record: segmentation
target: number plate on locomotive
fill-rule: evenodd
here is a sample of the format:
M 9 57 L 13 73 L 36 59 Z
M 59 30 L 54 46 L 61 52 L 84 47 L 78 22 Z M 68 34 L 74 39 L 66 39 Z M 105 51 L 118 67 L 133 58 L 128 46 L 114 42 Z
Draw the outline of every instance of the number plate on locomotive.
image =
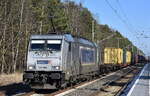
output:
M 38 59 L 37 64 L 48 64 L 50 62 L 47 60 L 39 60 Z

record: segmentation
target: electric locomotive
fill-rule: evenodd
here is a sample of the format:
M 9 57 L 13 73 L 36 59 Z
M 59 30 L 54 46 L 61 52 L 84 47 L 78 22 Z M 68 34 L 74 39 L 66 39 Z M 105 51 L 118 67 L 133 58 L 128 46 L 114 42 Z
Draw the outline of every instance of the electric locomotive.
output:
M 65 86 L 69 83 L 78 81 L 84 78 L 89 78 L 92 76 L 98 75 L 99 73 L 98 53 L 98 48 L 96 44 L 85 39 L 77 37 L 73 37 L 72 35 L 68 34 L 56 35 L 58 34 L 49 34 L 47 35 L 31 35 L 29 42 L 27 53 L 27 61 L 26 68 L 23 75 L 23 79 L 24 83 L 30 85 L 32 89 L 33 88 L 38 89 L 52 89 L 59 88 Z

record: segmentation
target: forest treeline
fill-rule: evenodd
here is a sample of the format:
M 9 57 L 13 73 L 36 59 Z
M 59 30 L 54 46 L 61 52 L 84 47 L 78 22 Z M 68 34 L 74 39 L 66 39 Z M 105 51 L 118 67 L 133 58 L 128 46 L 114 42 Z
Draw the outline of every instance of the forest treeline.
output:
M 26 53 L 29 36 L 32 34 L 46 34 L 54 32 L 59 33 L 57 34 L 64 33 L 70 33 L 76 36 L 78 36 L 86 38 L 95 42 L 96 42 L 102 46 L 100 47 L 113 47 L 128 48 L 128 50 L 136 51 L 136 46 L 135 48 L 134 44 L 132 48 L 132 43 L 126 38 L 125 38 L 116 30 L 114 30 L 107 25 L 98 24 L 98 23 L 91 13 L 88 9 L 83 7 L 82 4 L 77 4 L 73 1 L 65 0 L 62 2 L 59 0 L 0 0 L 0 73 L 10 73 L 23 70 L 26 59 Z

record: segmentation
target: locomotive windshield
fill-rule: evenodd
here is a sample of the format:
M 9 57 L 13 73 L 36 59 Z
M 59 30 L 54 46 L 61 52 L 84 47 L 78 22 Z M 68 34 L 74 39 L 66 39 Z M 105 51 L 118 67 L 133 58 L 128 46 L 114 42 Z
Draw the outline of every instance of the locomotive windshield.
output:
M 44 50 L 45 42 L 44 40 L 32 40 L 31 43 L 31 49 L 34 50 Z
M 47 43 L 47 50 L 56 51 L 60 51 L 61 49 L 61 40 L 48 40 Z
M 31 41 L 31 45 L 30 49 L 33 50 L 45 50 L 56 51 L 60 51 L 61 49 L 61 40 L 33 40 Z

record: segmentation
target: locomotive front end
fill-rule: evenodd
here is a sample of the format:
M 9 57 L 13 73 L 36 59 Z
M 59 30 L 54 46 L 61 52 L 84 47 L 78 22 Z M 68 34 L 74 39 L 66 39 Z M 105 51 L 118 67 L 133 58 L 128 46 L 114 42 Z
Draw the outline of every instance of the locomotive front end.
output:
M 56 38 L 57 37 L 50 36 L 52 37 L 44 36 L 31 36 L 29 43 L 27 57 L 27 62 L 26 71 L 24 71 L 23 78 L 24 83 L 29 85 L 32 87 L 30 88 L 42 89 L 46 89 L 59 88 L 61 85 L 61 79 L 63 78 L 62 67 L 62 61 L 61 57 L 62 51 L 61 52 L 62 46 L 62 38 L 61 36 Z

